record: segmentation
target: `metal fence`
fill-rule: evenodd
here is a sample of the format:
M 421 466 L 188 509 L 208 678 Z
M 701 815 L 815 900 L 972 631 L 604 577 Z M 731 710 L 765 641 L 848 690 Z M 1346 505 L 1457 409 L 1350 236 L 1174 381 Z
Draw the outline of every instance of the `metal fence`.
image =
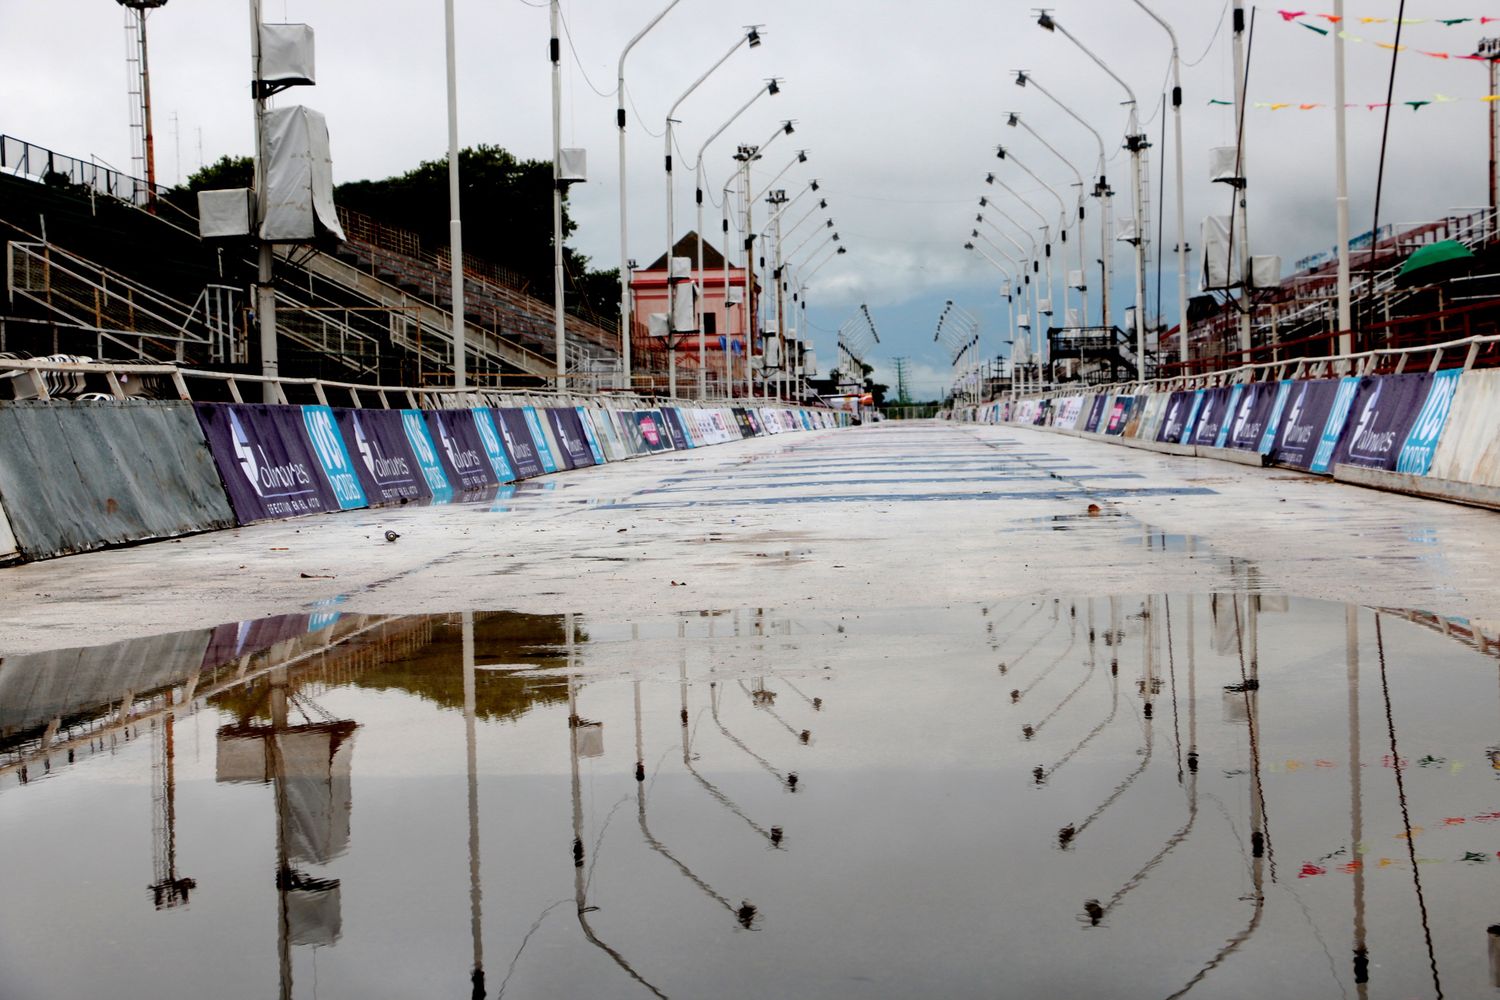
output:
M 93 159 L 81 160 L 8 135 L 0 135 L 0 171 L 46 184 L 77 186 L 138 206 L 145 205 L 150 199 L 151 188 L 146 180 L 132 176 Z M 168 186 L 156 185 L 155 192 L 159 195 L 169 190 Z

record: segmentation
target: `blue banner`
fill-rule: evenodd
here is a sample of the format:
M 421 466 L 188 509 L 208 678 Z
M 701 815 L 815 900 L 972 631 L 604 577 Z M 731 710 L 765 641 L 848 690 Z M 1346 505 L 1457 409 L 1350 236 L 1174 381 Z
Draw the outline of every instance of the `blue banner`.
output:
M 1261 439 L 1257 447 L 1258 452 L 1263 455 L 1269 455 L 1273 448 L 1283 413 L 1293 385 L 1293 381 L 1288 379 L 1280 382 L 1277 389 L 1271 411 L 1267 419 Z
M 1395 471 L 1415 475 L 1427 475 L 1430 470 L 1437 444 L 1450 413 L 1462 371 L 1454 369 L 1435 373 L 1427 396 L 1398 455 Z
M 556 437 L 560 451 L 559 457 L 568 469 L 594 466 L 594 459 L 577 412 L 574 408 L 550 408 L 544 411 Z
M 1230 390 L 1226 385 L 1202 391 L 1197 409 L 1197 417 L 1190 436 L 1185 436 L 1184 443 L 1203 446 L 1214 446 L 1219 439 L 1221 426 L 1227 421 Z
M 1296 382 L 1291 385 L 1285 405 L 1285 412 L 1279 423 L 1271 453 L 1274 462 L 1302 469 L 1311 469 L 1322 433 L 1327 424 L 1339 391 L 1339 382 L 1330 378 Z
M 1170 395 L 1157 432 L 1156 441 L 1176 443 L 1181 440 L 1189 425 L 1189 415 L 1193 408 L 1197 393 L 1192 390 L 1175 391 Z
M 519 479 L 527 479 L 542 475 L 545 470 L 538 456 L 538 452 L 533 440 L 529 424 L 521 410 L 516 408 L 502 408 L 494 411 L 506 450 L 509 456 L 512 467 Z
M 583 432 L 595 461 L 596 466 L 606 464 L 606 456 L 599 441 L 598 432 L 593 423 L 592 415 L 587 408 L 580 406 L 576 409 Z
M 366 508 L 369 504 L 337 426 L 331 408 L 321 405 L 305 405 L 301 408 L 309 440 L 341 509 Z
M 1099 425 L 1109 402 L 1109 396 L 1099 395 L 1092 398 L 1085 424 L 1083 428 L 1086 432 L 1095 432 L 1099 430 Z
M 1245 387 L 1239 383 L 1230 387 L 1230 392 L 1226 406 L 1221 417 L 1219 432 L 1213 444 L 1215 447 L 1222 448 L 1226 447 L 1231 435 L 1233 425 L 1239 411 L 1239 406 L 1242 396 L 1246 396 Z
M 514 481 L 517 477 L 507 457 L 491 412 L 488 408 L 480 407 L 471 410 L 477 433 L 484 451 L 494 470 L 497 484 L 503 484 Z
M 1369 376 L 1358 380 L 1358 385 L 1344 430 L 1332 455 L 1330 465 L 1344 464 L 1393 471 L 1407 437 L 1430 394 L 1432 375 L 1426 372 L 1385 376 Z
M 553 473 L 559 470 L 559 464 L 553 454 L 540 417 L 534 407 L 527 406 L 521 409 L 536 449 L 537 456 L 545 473 Z
M 1361 380 L 1353 376 L 1340 379 L 1337 391 L 1315 455 L 1309 471 L 1321 474 L 1327 473 L 1334 452 L 1342 435 L 1348 419 L 1349 413 Z
M 434 502 L 443 503 L 453 500 L 455 486 L 451 484 L 439 458 L 436 446 L 428 430 L 422 411 L 413 409 L 400 410 L 402 426 L 419 467 L 430 491 Z

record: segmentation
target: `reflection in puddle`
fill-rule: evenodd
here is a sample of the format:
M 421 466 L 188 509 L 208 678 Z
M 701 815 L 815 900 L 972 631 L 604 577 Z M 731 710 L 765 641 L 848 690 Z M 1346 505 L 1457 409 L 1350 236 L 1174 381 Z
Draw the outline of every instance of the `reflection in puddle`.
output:
M 1500 737 L 1494 726 L 1500 642 L 1465 620 L 1262 595 L 1248 570 L 1241 593 L 1046 598 L 824 617 L 729 609 L 624 621 L 564 614 L 359 615 L 342 606 L 102 646 L 0 658 L 0 879 L 13 903 L 0 918 L 0 995 L 21 998 L 88 995 L 227 996 L 401 995 L 885 995 L 1144 996 L 1487 995 L 1500 845 Z M 1144 545 L 1192 549 L 1192 539 L 1155 538 Z

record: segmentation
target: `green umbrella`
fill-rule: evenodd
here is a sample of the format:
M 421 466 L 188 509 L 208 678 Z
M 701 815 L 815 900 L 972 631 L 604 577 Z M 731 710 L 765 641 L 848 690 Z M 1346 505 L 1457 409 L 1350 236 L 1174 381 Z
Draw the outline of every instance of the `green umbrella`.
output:
M 1445 240 L 1421 247 L 1412 253 L 1403 264 L 1396 279 L 1398 285 L 1407 286 L 1437 283 L 1467 272 L 1474 255 L 1470 249 L 1455 240 Z

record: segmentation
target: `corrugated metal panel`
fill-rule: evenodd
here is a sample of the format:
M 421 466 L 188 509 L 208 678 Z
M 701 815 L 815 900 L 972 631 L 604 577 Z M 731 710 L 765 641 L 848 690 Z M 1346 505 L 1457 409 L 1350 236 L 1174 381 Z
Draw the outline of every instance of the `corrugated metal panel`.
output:
M 1438 479 L 1489 486 L 1500 486 L 1500 435 L 1496 432 L 1500 425 L 1500 370 L 1468 371 L 1461 377 L 1446 424 L 1443 429 L 1428 475 Z
M 233 526 L 233 515 L 197 420 L 189 404 L 172 402 L 49 402 L 15 402 L 0 406 L 0 499 L 7 509 L 19 552 L 27 559 L 38 559 L 117 544 Z

